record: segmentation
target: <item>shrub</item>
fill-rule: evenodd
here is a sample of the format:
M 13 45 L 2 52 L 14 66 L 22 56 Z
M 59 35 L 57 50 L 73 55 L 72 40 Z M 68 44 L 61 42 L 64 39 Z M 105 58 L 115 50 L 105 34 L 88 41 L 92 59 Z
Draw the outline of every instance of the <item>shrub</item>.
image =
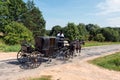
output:
M 105 38 L 102 34 L 97 34 L 95 38 L 93 39 L 96 41 L 102 42 L 106 39 Z
M 12 45 L 20 43 L 20 41 L 24 40 L 24 39 L 28 41 L 32 41 L 33 39 L 32 32 L 25 27 L 22 23 L 14 22 L 14 21 L 5 26 L 5 38 L 4 36 L 5 43 Z

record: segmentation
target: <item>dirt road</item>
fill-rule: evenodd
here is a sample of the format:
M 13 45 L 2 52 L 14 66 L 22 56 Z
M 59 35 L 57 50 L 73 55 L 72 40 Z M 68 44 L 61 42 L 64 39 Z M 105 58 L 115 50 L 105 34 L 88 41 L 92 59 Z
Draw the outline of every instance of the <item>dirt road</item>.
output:
M 50 64 L 49 65 L 45 63 L 41 64 L 42 65 L 38 68 L 34 69 L 22 69 L 20 64 L 18 63 L 16 59 L 16 54 L 18 53 L 6 53 L 0 52 L 0 80 L 26 80 L 27 78 L 34 77 L 38 77 L 44 75 L 48 75 L 52 76 L 52 79 L 55 80 L 120 80 L 120 72 L 112 71 L 95 66 L 91 64 L 87 63 L 87 59 L 88 60 L 101 56 L 107 55 L 115 52 L 120 51 L 120 45 L 111 45 L 107 46 L 100 46 L 96 47 L 82 48 L 81 56 L 78 56 L 73 59 L 66 62 L 60 61 L 55 60 Z

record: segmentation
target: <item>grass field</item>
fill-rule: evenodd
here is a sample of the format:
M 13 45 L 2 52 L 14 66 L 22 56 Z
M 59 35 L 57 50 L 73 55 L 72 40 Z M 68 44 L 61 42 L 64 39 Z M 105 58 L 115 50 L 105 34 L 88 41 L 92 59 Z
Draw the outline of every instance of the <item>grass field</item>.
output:
M 120 44 L 120 42 L 102 42 L 90 41 L 91 42 L 88 41 L 84 43 L 86 44 L 82 47 L 85 47 L 96 46 L 109 45 L 116 44 Z
M 117 53 L 103 57 L 98 58 L 91 61 L 89 61 L 89 62 L 102 67 L 112 70 L 120 71 L 120 52 L 117 52 Z

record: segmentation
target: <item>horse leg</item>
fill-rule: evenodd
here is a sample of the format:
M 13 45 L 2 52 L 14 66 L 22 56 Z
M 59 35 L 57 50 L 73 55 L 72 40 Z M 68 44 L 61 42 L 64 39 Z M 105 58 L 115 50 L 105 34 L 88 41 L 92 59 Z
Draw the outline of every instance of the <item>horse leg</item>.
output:
M 71 54 L 71 55 L 72 60 L 75 52 L 76 51 L 72 51 Z
M 78 56 L 77 55 L 77 50 L 76 49 L 72 52 L 74 57 Z
M 79 57 L 81 52 L 81 47 L 80 45 L 79 52 Z

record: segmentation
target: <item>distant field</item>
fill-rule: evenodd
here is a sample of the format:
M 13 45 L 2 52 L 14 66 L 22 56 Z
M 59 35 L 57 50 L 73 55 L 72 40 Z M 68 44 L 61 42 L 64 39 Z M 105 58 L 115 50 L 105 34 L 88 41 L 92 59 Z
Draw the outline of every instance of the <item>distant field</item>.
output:
M 91 61 L 89 61 L 89 62 L 102 67 L 112 70 L 120 71 L 120 52 L 117 52 L 117 53 L 103 57 L 98 58 Z
M 100 42 L 92 41 L 88 42 L 88 41 L 84 43 L 86 44 L 82 47 L 85 47 L 96 46 L 109 45 L 116 44 L 120 44 L 120 42 Z

